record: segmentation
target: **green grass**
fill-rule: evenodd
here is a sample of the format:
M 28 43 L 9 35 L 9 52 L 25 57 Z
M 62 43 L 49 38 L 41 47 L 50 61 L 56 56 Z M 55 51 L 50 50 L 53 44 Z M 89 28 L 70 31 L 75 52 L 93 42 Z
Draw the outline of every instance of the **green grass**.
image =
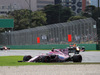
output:
M 47 63 L 36 63 L 30 62 L 32 63 L 26 62 L 17 62 L 23 59 L 23 56 L 0 56 L 0 66 L 14 66 L 27 65 L 45 65 Z M 49 64 L 49 63 L 48 62 L 48 64 Z
M 70 65 L 75 64 L 73 65 L 82 64 L 100 64 L 100 63 L 77 63 L 69 62 L 65 63 L 67 62 L 54 63 L 37 63 L 29 62 L 31 63 L 27 62 L 18 62 L 18 61 L 23 59 L 23 56 L 0 56 L 0 66 L 17 66 L 30 65 Z

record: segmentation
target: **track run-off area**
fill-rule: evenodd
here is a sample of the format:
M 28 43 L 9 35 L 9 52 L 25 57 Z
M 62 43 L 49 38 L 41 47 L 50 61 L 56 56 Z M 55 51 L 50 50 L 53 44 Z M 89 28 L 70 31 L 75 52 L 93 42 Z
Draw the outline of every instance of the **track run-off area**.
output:
M 72 64 L 68 65 L 35 65 L 19 66 L 0 66 L 0 75 L 100 75 L 100 64 L 80 64 L 74 65 L 76 64 Z M 7 51 L 0 51 L 0 56 L 17 56 L 22 55 L 20 56 L 30 55 L 34 57 L 34 56 L 47 53 L 51 50 L 9 50 Z M 89 63 L 87 62 L 92 63 L 100 63 L 100 51 L 86 51 L 84 52 L 80 52 L 81 56 L 82 54 L 83 61 L 81 62 L 86 63 L 84 62 Z M 73 55 L 73 53 L 70 54 Z
M 17 56 L 22 55 L 20 56 L 30 55 L 34 57 L 34 56 L 44 54 L 49 52 L 51 50 L 5 50 L 7 51 L 4 50 L 2 51 L 0 51 L 0 56 Z M 100 62 L 100 51 L 87 51 L 83 52 L 80 52 L 80 53 L 82 56 L 82 62 L 91 62 L 95 63 L 96 62 Z M 70 53 L 70 55 L 73 55 L 75 53 Z

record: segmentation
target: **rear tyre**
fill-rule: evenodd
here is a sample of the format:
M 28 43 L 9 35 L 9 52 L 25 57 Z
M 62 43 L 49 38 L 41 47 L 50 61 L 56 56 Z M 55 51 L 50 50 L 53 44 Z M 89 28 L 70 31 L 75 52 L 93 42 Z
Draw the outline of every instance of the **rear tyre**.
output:
M 27 61 L 33 57 L 29 55 L 27 55 L 23 57 L 23 60 L 24 62 Z
M 80 55 L 74 55 L 73 58 L 73 62 L 82 62 L 82 56 Z

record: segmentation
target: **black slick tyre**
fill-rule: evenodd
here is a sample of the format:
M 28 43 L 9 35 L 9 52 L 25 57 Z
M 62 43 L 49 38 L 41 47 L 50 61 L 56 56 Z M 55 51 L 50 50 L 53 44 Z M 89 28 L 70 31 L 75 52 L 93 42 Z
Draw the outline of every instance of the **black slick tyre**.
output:
M 73 62 L 82 62 L 82 56 L 80 55 L 74 55 L 73 58 Z
M 23 60 L 24 62 L 27 61 L 33 57 L 29 55 L 27 55 L 23 57 Z

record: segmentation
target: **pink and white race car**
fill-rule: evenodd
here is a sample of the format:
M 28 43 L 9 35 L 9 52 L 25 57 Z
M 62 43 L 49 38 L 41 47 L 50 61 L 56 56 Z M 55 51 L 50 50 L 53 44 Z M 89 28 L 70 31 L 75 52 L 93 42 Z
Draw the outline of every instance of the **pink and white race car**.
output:
M 5 46 L 1 47 L 0 46 L 0 50 L 10 50 L 10 48 Z
M 29 55 L 27 55 L 23 57 L 23 61 L 21 62 L 65 62 L 69 61 L 78 62 L 82 62 L 82 56 L 79 54 L 74 54 L 73 56 L 69 55 L 69 53 L 68 49 L 54 49 L 49 52 L 45 54 L 40 55 L 33 57 Z M 20 62 L 20 61 L 19 60 L 19 62 Z

